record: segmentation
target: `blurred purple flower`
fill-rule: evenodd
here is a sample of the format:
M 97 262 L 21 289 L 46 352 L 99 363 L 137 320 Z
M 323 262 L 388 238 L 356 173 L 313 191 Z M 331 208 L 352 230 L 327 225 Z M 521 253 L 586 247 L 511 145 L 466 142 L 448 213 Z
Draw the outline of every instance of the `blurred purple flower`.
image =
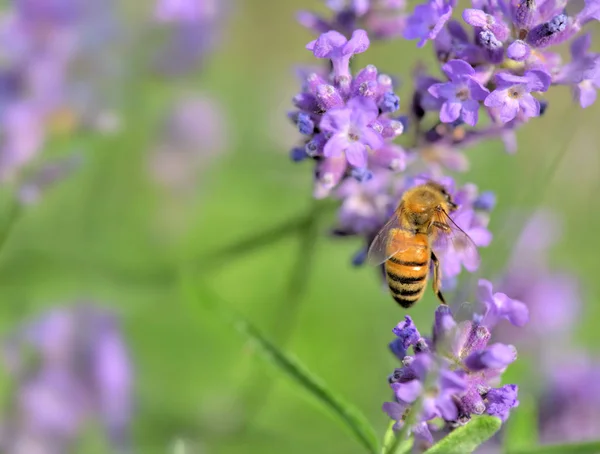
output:
M 206 170 L 214 159 L 226 151 L 228 140 L 228 135 L 225 130 L 226 120 L 225 113 L 218 101 L 205 94 L 196 94 L 175 101 L 164 120 L 158 142 L 152 151 L 149 161 L 150 173 L 154 180 L 164 187 L 173 190 L 178 193 L 194 191 L 200 179 L 202 172 Z
M 584 355 L 571 352 L 567 357 L 561 357 L 560 364 L 548 365 L 543 371 L 543 376 L 545 380 L 542 391 L 539 414 L 539 423 L 540 441 L 544 444 L 548 444 L 589 441 L 597 439 L 600 422 L 600 390 L 598 386 L 600 379 L 600 364 Z
M 506 273 L 500 278 L 497 287 L 503 292 L 512 295 L 525 304 L 530 312 L 528 330 L 513 330 L 505 326 L 500 327 L 497 334 L 500 339 L 511 339 L 524 348 L 531 349 L 538 359 L 542 359 L 542 351 L 551 351 L 560 346 L 567 344 L 572 335 L 581 312 L 582 303 L 579 280 L 569 272 L 549 269 L 549 252 L 560 236 L 561 232 L 559 219 L 550 212 L 541 211 L 534 214 L 525 226 L 519 236 L 506 269 Z
M 419 38 L 418 47 L 423 47 L 427 41 L 434 40 L 445 24 L 450 18 L 452 14 L 453 1 L 437 0 L 428 0 L 426 3 L 415 6 L 413 14 L 408 17 L 404 31 L 404 38 L 411 40 Z
M 155 7 L 155 18 L 161 22 L 200 22 L 207 19 L 209 20 L 213 19 L 217 16 L 219 7 L 218 0 L 158 0 Z
M 452 60 L 445 64 L 442 69 L 451 82 L 434 84 L 428 88 L 430 94 L 436 98 L 441 98 L 445 100 L 441 107 L 440 116 L 441 121 L 445 123 L 451 123 L 461 117 L 464 122 L 472 126 L 477 124 L 478 118 L 479 102 L 484 100 L 490 91 L 484 87 L 473 77 L 475 73 L 474 69 L 467 63 L 461 60 Z
M 44 164 L 37 172 L 27 179 L 20 187 L 18 193 L 18 200 L 23 204 L 33 204 L 39 201 L 44 192 L 57 183 L 73 173 L 82 165 L 82 156 L 78 153 L 59 160 L 52 161 Z
M 154 13 L 157 23 L 166 26 L 169 32 L 167 40 L 163 47 L 159 50 L 157 58 L 159 70 L 168 75 L 176 75 L 188 72 L 200 65 L 216 45 L 221 38 L 221 30 L 229 9 L 228 1 L 222 0 L 157 0 Z
M 506 294 L 499 292 L 493 294 L 492 283 L 484 279 L 480 279 L 477 294 L 478 300 L 485 305 L 485 311 L 482 318 L 481 323 L 492 329 L 502 318 L 509 320 L 514 325 L 520 327 L 524 326 L 529 320 L 529 311 L 527 307 L 523 302 L 509 298 Z
M 480 260 L 477 252 L 472 245 L 464 244 L 460 241 L 445 241 L 443 248 L 440 252 L 440 258 L 442 265 L 442 270 L 444 278 L 452 278 L 458 275 L 463 267 L 470 272 L 474 272 L 479 268 Z M 492 237 L 491 232 L 487 229 L 487 225 L 480 225 L 479 220 L 475 212 L 471 207 L 464 206 L 450 216 L 453 220 L 469 237 L 476 247 L 486 247 L 491 243 Z
M 80 305 L 69 308 L 56 309 L 41 318 L 26 325 L 4 342 L 4 357 L 6 366 L 11 377 L 15 382 L 16 411 L 5 418 L 4 426 L 11 428 L 9 433 L 0 438 L 0 446 L 11 453 L 22 443 L 35 442 L 49 447 L 58 446 L 63 453 L 77 440 L 87 420 L 93 417 L 100 417 L 105 423 L 107 436 L 115 449 L 127 449 L 129 445 L 129 427 L 131 415 L 132 374 L 129 356 L 116 320 L 106 311 L 87 305 Z
M 596 91 L 600 86 L 600 54 L 594 53 L 587 53 L 591 44 L 591 35 L 587 33 L 573 41 L 570 48 L 572 61 L 563 67 L 555 77 L 555 83 L 562 84 L 567 84 L 572 86 L 573 96 L 580 104 L 583 109 L 593 104 L 596 99 Z
M 524 120 L 540 115 L 540 102 L 532 96 L 531 92 L 535 91 L 540 92 L 546 91 L 550 85 L 551 79 L 550 75 L 545 72 L 537 70 L 532 70 L 527 72 L 522 76 L 513 75 L 507 72 L 501 72 L 496 75 L 496 89 L 485 99 L 484 104 L 489 107 L 497 108 L 499 112 L 499 119 L 504 123 L 508 122 L 516 117 L 519 112 Z
M 350 37 L 356 29 L 364 29 L 372 36 L 379 39 L 383 39 L 401 36 L 405 21 L 405 0 L 331 0 L 325 2 L 327 6 L 333 13 L 333 17 L 329 19 L 308 11 L 299 11 L 296 18 L 300 24 L 315 33 L 319 34 L 334 30 Z

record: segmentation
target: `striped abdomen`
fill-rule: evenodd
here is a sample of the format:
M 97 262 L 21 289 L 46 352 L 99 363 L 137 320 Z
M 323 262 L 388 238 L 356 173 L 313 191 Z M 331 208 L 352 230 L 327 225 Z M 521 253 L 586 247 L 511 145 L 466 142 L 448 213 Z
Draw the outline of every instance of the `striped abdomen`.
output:
M 390 235 L 390 239 L 387 247 L 389 252 L 398 251 L 386 261 L 385 267 L 387 282 L 393 297 L 402 307 L 409 308 L 421 298 L 425 290 L 428 277 L 431 252 L 428 237 L 424 234 L 414 234 L 399 230 L 393 230 Z

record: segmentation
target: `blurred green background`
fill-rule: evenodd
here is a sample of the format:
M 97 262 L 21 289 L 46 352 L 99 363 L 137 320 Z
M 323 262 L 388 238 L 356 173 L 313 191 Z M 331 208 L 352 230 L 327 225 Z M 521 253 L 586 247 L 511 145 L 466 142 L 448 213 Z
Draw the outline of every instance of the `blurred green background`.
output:
M 85 157 L 83 167 L 10 223 L 6 199 L 3 224 L 8 227 L 0 258 L 0 321 L 3 332 L 52 306 L 84 298 L 107 304 L 120 314 L 135 364 L 136 386 L 135 440 L 140 453 L 176 452 L 183 445 L 186 453 L 307 453 L 361 453 L 361 448 L 329 413 L 260 358 L 200 297 L 207 288 L 245 315 L 269 338 L 299 358 L 326 383 L 361 409 L 383 435 L 388 422 L 380 404 L 390 398 L 387 376 L 397 364 L 387 348 L 392 328 L 404 315 L 381 288 L 373 270 L 351 267 L 350 259 L 360 240 L 332 239 L 327 234 L 334 221 L 333 210 L 326 210 L 311 229 L 297 230 L 245 253 L 239 242 L 307 214 L 315 207 L 311 195 L 312 171 L 310 163 L 291 163 L 286 152 L 300 138 L 285 116 L 299 85 L 294 70 L 297 66 L 319 64 L 303 46 L 314 37 L 294 21 L 296 9 L 325 10 L 320 1 L 238 1 L 233 3 L 218 45 L 199 70 L 179 78 L 160 78 L 141 68 L 131 68 L 132 79 L 122 94 L 121 129 L 112 136 L 83 135 L 52 140 L 46 153 L 79 150 Z M 519 151 L 513 157 L 496 141 L 468 150 L 472 170 L 457 179 L 497 193 L 499 203 L 489 226 L 497 239 L 482 252 L 484 276 L 493 277 L 500 273 L 519 229 L 507 221 L 512 210 L 530 212 L 543 205 L 564 218 L 564 237 L 551 254 L 553 265 L 571 271 L 581 278 L 584 302 L 577 342 L 592 350 L 600 340 L 597 272 L 600 222 L 598 195 L 600 189 L 599 102 L 584 111 L 573 103 L 567 88 L 556 87 L 548 94 L 549 110 L 518 133 Z M 181 95 L 207 93 L 223 105 L 228 148 L 207 161 L 185 197 L 164 191 L 149 178 L 148 161 L 166 112 Z M 410 73 L 417 59 L 432 62 L 431 44 L 418 52 L 413 41 L 376 42 L 355 60 L 358 68 L 372 62 L 382 71 L 400 77 L 401 110 L 405 111 L 411 87 Z M 537 385 L 524 355 L 517 366 L 509 370 L 504 380 L 518 382 L 525 393 Z M 423 331 L 430 325 L 435 301 L 431 292 L 410 312 Z M 141 13 L 136 1 L 123 2 L 125 20 L 135 21 Z M 92 433 L 79 452 L 102 452 L 101 442 Z M 191 274 L 198 292 L 192 291 L 181 276 Z M 165 221 L 176 215 L 175 226 Z

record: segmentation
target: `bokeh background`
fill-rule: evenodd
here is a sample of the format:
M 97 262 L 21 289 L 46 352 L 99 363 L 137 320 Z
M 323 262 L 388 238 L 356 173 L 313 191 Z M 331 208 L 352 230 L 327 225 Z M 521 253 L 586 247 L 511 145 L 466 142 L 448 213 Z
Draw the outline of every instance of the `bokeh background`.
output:
M 387 348 L 392 328 L 404 315 L 383 290 L 373 269 L 352 267 L 351 258 L 361 240 L 333 238 L 328 234 L 336 219 L 332 205 L 318 205 L 317 221 L 301 224 L 316 207 L 311 195 L 312 173 L 309 163 L 291 163 L 287 152 L 300 138 L 286 116 L 299 85 L 295 68 L 317 63 L 303 46 L 314 37 L 294 21 L 298 8 L 327 12 L 321 1 L 234 0 L 213 2 L 219 17 L 213 25 L 199 24 L 205 35 L 173 30 L 172 25 L 156 19 L 153 2 L 124 1 L 102 2 L 73 19 L 86 47 L 69 66 L 65 106 L 46 117 L 47 135 L 36 156 L 4 178 L 0 216 L 0 330 L 7 340 L 50 311 L 85 302 L 114 315 L 131 362 L 131 442 L 138 453 L 306 453 L 360 453 L 362 449 L 322 406 L 254 354 L 253 348 L 211 307 L 225 303 L 242 313 L 278 346 L 297 357 L 330 386 L 362 410 L 383 435 L 388 422 L 380 404 L 390 398 L 386 378 L 397 364 Z M 597 321 L 600 317 L 598 266 L 600 219 L 599 103 L 584 110 L 572 102 L 568 88 L 555 88 L 548 94 L 549 110 L 518 132 L 519 151 L 508 156 L 499 140 L 469 149 L 470 171 L 457 179 L 497 193 L 498 203 L 489 225 L 496 238 L 482 253 L 483 265 L 478 274 L 492 279 L 503 275 L 527 217 L 542 208 L 557 219 L 539 224 L 541 234 L 560 224 L 561 234 L 547 254 L 547 268 L 567 273 L 575 282 L 581 298 L 566 309 L 575 318 L 571 347 L 592 357 L 600 340 Z M 355 60 L 359 68 L 371 62 L 400 80 L 401 110 L 405 110 L 412 83 L 410 74 L 417 60 L 432 63 L 431 45 L 418 51 L 413 41 L 376 42 Z M 543 378 L 525 346 L 518 362 L 509 368 L 504 381 L 519 383 L 524 399 L 539 392 Z M 91 416 L 78 433 L 77 453 L 112 452 L 97 416 Z M 6 365 L 0 379 L 5 423 L 19 416 L 13 402 L 21 379 Z M 436 302 L 431 292 L 410 313 L 424 332 L 430 324 Z M 54 183 L 41 184 L 39 172 L 47 163 L 60 162 L 59 169 L 76 160 Z M 21 2 L 2 2 L 2 17 L 7 20 Z M 559 356 L 565 353 L 554 346 L 544 354 Z M 23 197 L 23 187 L 33 190 L 32 197 Z M 554 298 L 544 310 L 553 312 Z M 202 301 L 213 294 L 216 301 Z

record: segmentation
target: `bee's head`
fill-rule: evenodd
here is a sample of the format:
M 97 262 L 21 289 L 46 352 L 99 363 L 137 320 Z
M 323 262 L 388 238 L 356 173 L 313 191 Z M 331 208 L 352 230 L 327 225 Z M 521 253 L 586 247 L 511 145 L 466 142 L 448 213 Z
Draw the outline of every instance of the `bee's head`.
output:
M 454 211 L 458 209 L 458 205 L 454 202 L 452 197 L 445 187 L 441 186 L 441 187 L 440 191 L 446 202 L 448 206 L 449 211 Z
M 449 211 L 454 211 L 459 207 L 453 200 L 452 196 L 444 186 L 438 183 L 434 182 L 430 182 L 426 184 L 437 192 L 439 196 L 438 199 L 440 202 L 439 209 L 443 209 Z

